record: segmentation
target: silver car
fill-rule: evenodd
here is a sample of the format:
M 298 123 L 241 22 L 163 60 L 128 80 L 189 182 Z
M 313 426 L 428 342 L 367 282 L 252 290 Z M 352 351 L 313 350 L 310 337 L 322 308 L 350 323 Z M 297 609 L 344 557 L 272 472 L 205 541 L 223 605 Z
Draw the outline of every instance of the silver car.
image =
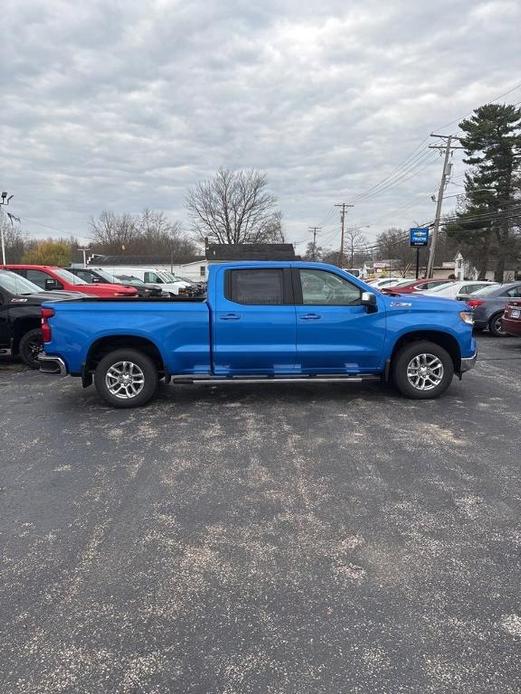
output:
M 501 319 L 504 309 L 511 299 L 521 298 L 521 281 L 516 282 L 490 286 L 473 293 L 466 303 L 473 308 L 475 327 L 478 330 L 488 329 L 491 334 L 497 337 L 501 337 L 507 334 L 504 330 L 502 324 Z

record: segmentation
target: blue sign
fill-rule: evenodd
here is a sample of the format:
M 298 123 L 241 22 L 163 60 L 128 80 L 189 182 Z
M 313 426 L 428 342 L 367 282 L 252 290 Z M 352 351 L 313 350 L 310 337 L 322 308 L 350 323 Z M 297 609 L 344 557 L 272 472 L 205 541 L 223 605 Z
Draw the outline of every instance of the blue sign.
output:
M 421 227 L 417 228 L 410 228 L 410 247 L 423 247 L 428 245 L 429 237 L 429 228 L 424 228 Z

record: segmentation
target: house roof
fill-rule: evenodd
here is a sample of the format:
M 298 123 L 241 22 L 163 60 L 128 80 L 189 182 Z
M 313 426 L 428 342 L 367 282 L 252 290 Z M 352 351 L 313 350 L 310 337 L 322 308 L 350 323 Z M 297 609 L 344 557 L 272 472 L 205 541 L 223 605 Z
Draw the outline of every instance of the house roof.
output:
M 286 243 L 278 243 L 274 244 L 211 244 L 206 247 L 206 257 L 209 261 L 258 260 L 295 260 L 300 258 L 295 255 L 293 244 Z

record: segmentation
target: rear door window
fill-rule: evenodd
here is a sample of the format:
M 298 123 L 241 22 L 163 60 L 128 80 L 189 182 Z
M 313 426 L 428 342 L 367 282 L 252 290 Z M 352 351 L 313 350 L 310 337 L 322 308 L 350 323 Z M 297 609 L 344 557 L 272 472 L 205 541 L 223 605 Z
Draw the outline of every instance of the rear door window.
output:
M 284 304 L 284 291 L 283 270 L 273 269 L 251 270 L 232 270 L 228 271 L 227 276 L 226 298 L 238 304 L 253 305 L 280 305 Z

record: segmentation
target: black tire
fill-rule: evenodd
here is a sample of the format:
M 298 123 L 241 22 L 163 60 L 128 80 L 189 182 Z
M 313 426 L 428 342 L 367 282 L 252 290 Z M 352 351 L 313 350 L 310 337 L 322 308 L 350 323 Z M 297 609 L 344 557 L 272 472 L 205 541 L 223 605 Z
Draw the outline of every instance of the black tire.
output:
M 23 362 L 32 369 L 39 369 L 40 363 L 39 365 L 38 356 L 43 349 L 43 342 L 40 328 L 36 328 L 29 331 L 23 335 L 20 341 L 18 349 L 19 355 Z
M 506 337 L 507 334 L 502 325 L 501 318 L 502 320 L 503 311 L 494 314 L 489 320 L 489 324 L 488 325 L 490 334 L 496 337 Z
M 446 391 L 452 380 L 454 373 L 454 365 L 451 357 L 445 349 L 437 344 L 429 341 L 417 341 L 406 345 L 400 349 L 393 360 L 392 369 L 392 378 L 395 385 L 402 395 L 411 399 L 430 399 L 438 397 Z M 408 370 L 411 364 L 414 366 L 413 361 L 416 356 L 418 360 L 419 368 L 424 369 L 423 362 L 427 365 L 431 361 L 433 369 L 432 374 L 428 373 L 425 378 L 419 373 L 415 376 L 411 374 L 411 381 L 408 375 Z M 431 378 L 439 382 L 433 386 Z M 428 355 L 426 360 L 423 360 L 422 355 Z M 413 384 L 414 380 L 418 382 L 418 387 Z M 429 360 L 429 356 L 433 357 L 435 361 Z M 423 379 L 424 388 L 420 387 Z
M 95 372 L 94 381 L 98 394 L 110 405 L 117 408 L 130 408 L 142 406 L 148 402 L 156 393 L 158 386 L 158 371 L 153 361 L 146 354 L 134 349 L 118 349 L 103 357 L 97 366 Z M 120 371 L 122 376 L 129 375 L 135 382 L 120 383 L 114 380 Z M 128 395 L 132 390 L 140 388 L 135 395 Z M 133 365 L 125 370 L 123 363 Z M 120 396 L 112 392 L 119 389 Z M 107 385 L 112 380 L 112 386 Z

